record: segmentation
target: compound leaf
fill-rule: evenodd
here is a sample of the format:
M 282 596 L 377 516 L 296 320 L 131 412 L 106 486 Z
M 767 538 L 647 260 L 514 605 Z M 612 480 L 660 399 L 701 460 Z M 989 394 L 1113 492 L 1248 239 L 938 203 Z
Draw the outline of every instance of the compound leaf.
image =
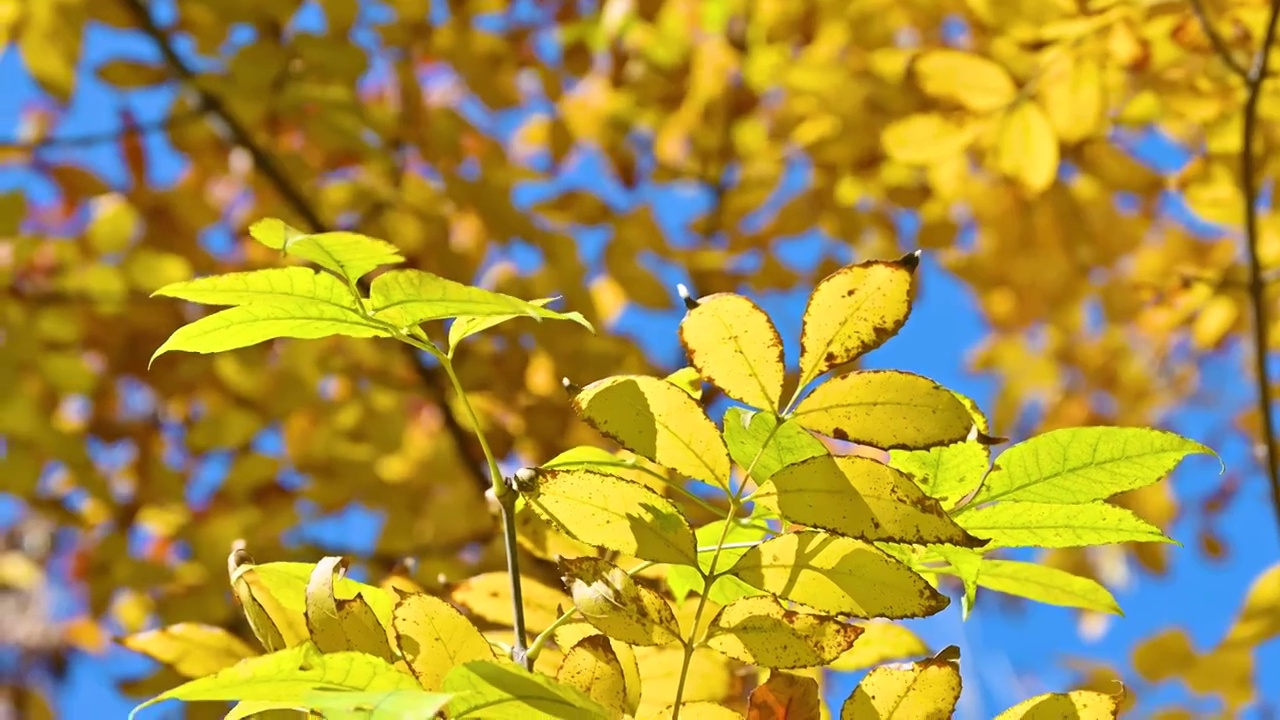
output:
M 352 282 L 379 266 L 403 262 L 404 258 L 393 244 L 354 232 L 340 231 L 311 234 L 303 233 L 274 218 L 256 221 L 249 229 L 251 237 L 266 246 L 313 262 Z
M 1078 504 L 1070 504 L 1006 501 L 969 509 L 957 515 L 957 520 L 964 528 L 977 536 L 992 540 L 988 548 L 1003 547 L 1029 547 L 1062 548 L 1129 542 L 1174 542 L 1159 529 L 1139 517 L 1130 510 L 1100 501 Z
M 294 300 L 312 300 L 336 306 L 342 309 L 359 312 L 359 305 L 350 288 L 333 275 L 306 267 L 294 266 L 222 274 L 192 279 L 168 284 L 153 292 L 151 296 L 164 296 L 207 305 L 239 306 L 257 304 L 272 304 Z
M 809 458 L 828 454 L 826 446 L 817 438 L 793 421 L 781 419 L 773 413 L 751 411 L 731 406 L 724 415 L 724 439 L 733 461 L 745 470 L 750 468 L 750 477 L 758 484 L 764 482 L 780 469 Z
M 952 717 L 961 691 L 961 678 L 957 664 L 943 656 L 958 657 L 958 650 L 953 646 L 939 653 L 938 657 L 914 663 L 906 668 L 884 666 L 873 669 L 861 682 L 844 704 L 841 711 L 841 720 L 947 720 Z
M 623 668 L 609 638 L 602 635 L 591 635 L 581 640 L 570 649 L 561 663 L 556 675 L 556 680 L 565 685 L 578 689 L 600 704 L 614 717 L 621 717 L 625 711 L 627 692 Z

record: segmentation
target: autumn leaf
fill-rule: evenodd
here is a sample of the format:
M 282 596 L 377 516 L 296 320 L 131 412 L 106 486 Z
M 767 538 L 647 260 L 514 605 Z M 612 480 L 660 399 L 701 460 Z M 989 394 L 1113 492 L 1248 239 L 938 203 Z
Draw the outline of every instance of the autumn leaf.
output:
M 778 410 L 785 373 L 783 342 L 767 314 L 749 299 L 736 294 L 719 293 L 698 299 L 680 323 L 679 335 L 691 362 L 701 376 L 722 390 L 730 397 L 757 408 Z
M 913 76 L 922 91 L 935 98 L 952 102 L 975 112 L 986 112 L 998 110 L 1013 102 L 1017 94 L 1017 88 L 1008 72 L 996 62 L 975 53 L 948 49 L 939 49 L 922 53 L 913 64 Z
M 996 720 L 1047 720 L 1065 717 L 1075 718 L 1079 720 L 1115 720 L 1119 714 L 1118 701 L 1117 697 L 1094 691 L 1079 690 L 1068 693 L 1048 693 L 1036 696 L 1017 704 L 996 716 Z
M 952 717 L 961 693 L 961 676 L 956 662 L 945 658 L 944 654 L 958 655 L 958 650 L 953 646 L 934 658 L 918 662 L 906 667 L 883 666 L 873 669 L 859 684 L 841 708 L 841 720 L 946 720 Z
M 659 594 L 638 584 L 618 567 L 604 560 L 592 558 L 563 559 L 560 564 L 566 586 L 583 618 L 608 636 L 633 645 L 661 645 L 679 640 L 679 628 L 671 608 Z
M 1051 125 L 1042 108 L 1032 100 L 1018 103 L 1004 118 L 999 130 L 995 151 L 995 165 L 1007 176 L 1017 182 L 1030 193 L 1036 194 L 1046 191 L 1056 178 L 1059 164 L 1059 151 L 1058 140 Z
M 345 600 L 337 600 L 334 595 L 334 573 L 345 573 L 347 563 L 342 557 L 327 557 L 317 563 L 306 589 L 306 622 L 310 637 L 318 649 L 327 653 L 349 651 L 362 652 L 392 663 L 395 659 L 389 642 L 387 629 L 382 626 L 370 605 L 361 595 Z
M 583 639 L 569 650 L 557 671 L 556 680 L 565 685 L 576 688 L 601 705 L 613 716 L 620 716 L 624 713 L 626 700 L 625 679 L 621 664 L 608 638 L 601 635 L 593 635 Z
M 434 691 L 440 688 L 444 678 L 452 667 L 474 660 L 490 660 L 494 658 L 492 647 L 480 632 L 453 606 L 441 599 L 422 593 L 400 593 L 394 609 L 393 626 L 396 648 L 424 689 Z
M 919 449 L 948 444 L 967 438 L 975 424 L 965 406 L 949 391 L 924 377 L 900 371 L 859 371 L 831 379 L 819 385 L 797 405 L 791 419 L 803 427 L 828 436 L 882 449 Z
M 863 630 L 832 617 L 787 610 L 773 597 L 751 597 L 742 599 L 724 607 L 711 622 L 706 641 L 709 646 L 740 661 L 768 668 L 802 668 L 828 664 L 851 647 Z
M 223 628 L 207 625 L 184 622 L 127 636 L 119 641 L 121 645 L 172 668 L 185 678 L 196 678 L 205 676 L 231 666 L 243 659 L 254 656 L 256 652 L 241 640 Z
M 817 682 L 810 678 L 775 671 L 771 673 L 768 679 L 752 691 L 748 701 L 747 720 L 798 720 L 820 716 L 821 706 Z

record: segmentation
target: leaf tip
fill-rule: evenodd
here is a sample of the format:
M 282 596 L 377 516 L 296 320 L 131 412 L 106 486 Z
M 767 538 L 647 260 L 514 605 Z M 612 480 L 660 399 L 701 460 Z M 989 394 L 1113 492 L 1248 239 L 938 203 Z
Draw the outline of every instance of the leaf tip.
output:
M 566 377 L 562 377 L 561 384 L 570 395 L 577 395 L 582 389 L 581 387 L 576 385 Z
M 903 267 L 909 272 L 913 272 L 918 268 L 922 254 L 922 250 L 918 249 L 901 257 L 895 263 Z
M 687 286 L 682 283 L 677 283 L 677 292 L 687 311 L 690 311 L 694 309 L 698 306 L 698 301 L 694 298 L 692 296 Z

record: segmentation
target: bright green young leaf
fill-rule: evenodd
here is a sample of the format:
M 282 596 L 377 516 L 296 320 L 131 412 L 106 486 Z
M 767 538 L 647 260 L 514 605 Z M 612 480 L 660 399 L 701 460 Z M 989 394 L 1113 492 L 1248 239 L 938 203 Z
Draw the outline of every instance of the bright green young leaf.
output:
M 529 316 L 527 312 L 500 315 L 486 315 L 482 316 L 466 315 L 456 317 L 449 327 L 448 338 L 449 354 L 452 355 L 461 341 L 466 338 L 511 320 Z M 594 331 L 591 325 L 578 312 L 557 313 L 553 313 L 556 319 L 564 319 L 576 322 L 590 330 Z M 543 308 L 558 297 L 530 300 L 528 304 L 537 308 Z
M 304 692 L 295 702 L 283 701 L 241 701 L 225 716 L 223 720 L 241 720 L 248 717 L 266 720 L 301 717 L 296 711 L 310 711 L 314 713 L 323 713 L 322 718 L 337 717 L 365 720 L 400 720 L 407 717 L 431 718 L 443 708 L 454 695 L 447 693 L 430 693 L 419 690 L 397 690 L 386 692 L 335 692 L 326 690 Z M 269 711 L 285 711 L 281 714 L 273 714 Z
M 342 231 L 308 234 L 302 233 L 277 219 L 271 218 L 255 222 L 248 231 L 254 239 L 267 246 L 315 263 L 352 282 L 380 266 L 403 262 L 404 258 L 393 244 L 357 233 Z
M 929 616 L 948 606 L 949 599 L 935 590 L 925 579 L 868 542 L 817 531 L 801 531 L 784 534 L 747 550 L 730 572 L 750 585 L 824 612 L 868 618 L 873 617 L 900 618 Z
M 953 509 L 978 488 L 991 464 L 991 450 L 989 445 L 975 440 L 966 440 L 923 450 L 890 450 L 890 465 L 912 477 L 927 495 L 937 499 L 947 511 Z M 975 402 L 963 394 L 951 391 L 967 408 L 978 429 L 984 436 L 990 433 L 989 422 Z
M 720 389 L 729 397 L 754 407 L 774 411 L 778 411 L 785 374 L 783 341 L 769 316 L 748 298 L 732 293 L 717 293 L 699 299 L 680 324 L 679 335 L 691 362 L 701 376 Z
M 610 637 L 632 645 L 645 646 L 662 645 L 679 640 L 679 627 L 670 605 L 657 593 L 636 583 L 626 572 L 609 562 L 598 558 L 563 559 L 560 564 L 565 585 L 585 620 Z
M 416 269 L 398 269 L 379 274 L 371 284 L 369 302 L 370 310 L 375 318 L 399 327 L 405 327 L 429 321 L 456 318 L 465 321 L 458 333 L 468 332 L 468 326 L 481 318 L 494 319 L 501 322 L 518 317 L 529 317 L 539 320 L 546 319 L 571 320 L 592 331 L 592 326 L 578 313 L 560 313 L 515 297 L 460 283 Z M 457 342 L 451 329 L 451 346 Z
M 1047 604 L 1085 609 L 1119 615 L 1123 614 L 1111 593 L 1096 581 L 1055 568 L 1028 562 L 984 559 L 979 568 L 978 585 L 995 591 L 1026 598 Z
M 966 620 L 972 611 L 976 598 L 976 592 L 979 584 L 978 580 L 984 558 L 982 554 L 987 548 L 979 550 L 949 546 L 937 546 L 931 549 L 951 566 L 951 572 L 961 581 L 963 589 L 961 610 L 962 614 L 962 620 Z
M 306 267 L 295 266 L 213 275 L 169 284 L 153 292 L 151 296 L 165 296 L 208 305 L 237 306 L 259 304 L 267 305 L 296 300 L 312 300 L 357 312 L 361 309 L 350 288 L 333 275 Z
M 790 522 L 867 540 L 921 544 L 948 544 L 977 547 L 986 543 L 969 534 L 952 520 L 937 501 L 924 494 L 908 477 L 887 465 L 866 457 L 822 455 L 781 468 L 749 498 L 771 509 Z
M 678 564 L 692 564 L 696 558 L 694 534 L 687 521 L 674 504 L 641 484 L 612 475 L 588 470 L 548 470 L 544 468 L 536 471 L 534 481 L 520 488 L 528 507 L 567 536 L 589 545 L 611 549 L 639 559 Z
M 314 707 L 311 703 L 321 702 L 328 712 L 349 711 L 359 706 L 369 705 L 369 699 L 374 695 L 406 693 L 405 700 L 425 707 L 441 701 L 440 695 L 423 691 L 414 679 L 381 659 L 358 652 L 323 653 L 309 642 L 291 648 L 244 660 L 215 674 L 192 680 L 137 706 L 131 714 L 131 718 L 144 708 L 169 699 L 187 702 L 210 701 L 255 701 L 274 704 L 278 707 Z M 316 693 L 325 693 L 322 699 Z
M 678 604 L 693 592 L 700 592 L 703 586 L 703 576 L 694 568 L 687 565 L 673 565 L 668 568 L 666 580 L 669 589 Z M 717 604 L 724 605 L 746 596 L 760 594 L 760 590 L 750 587 L 732 575 L 724 575 L 718 578 L 708 594 L 708 598 Z M 768 535 L 766 529 L 758 524 L 749 524 L 735 519 L 725 538 L 725 545 L 763 541 Z M 701 527 L 694 533 L 699 548 L 713 547 L 720 539 L 726 520 L 717 520 Z M 747 547 L 722 549 L 717 564 L 720 569 L 731 567 L 746 551 Z M 698 557 L 699 565 L 703 572 L 711 573 L 712 552 L 699 552 Z
M 732 406 L 724 415 L 724 439 L 734 463 L 745 469 L 751 468 L 751 478 L 758 484 L 763 483 L 782 468 L 810 458 L 828 454 L 826 446 L 817 438 L 793 421 L 780 421 L 777 415 L 770 412 L 755 412 Z
M 1053 430 L 1010 447 L 997 457 L 995 465 L 969 506 L 996 500 L 1011 500 L 1051 503 L 1086 503 L 1107 498 L 1118 493 L 1151 485 L 1168 475 L 1181 460 L 1192 454 L 1214 455 L 1213 451 L 1198 443 L 1170 432 L 1138 427 L 1078 427 Z
M 700 400 L 702 396 L 703 379 L 695 367 L 683 367 L 666 376 L 664 379 L 668 382 L 684 390 L 695 400 Z
M 347 564 L 342 557 L 332 556 L 323 558 L 315 567 L 307 585 L 305 617 L 311 639 L 322 652 L 358 651 L 369 654 L 390 662 L 395 660 L 388 637 L 387 628 L 382 625 L 366 600 L 360 595 L 350 599 L 339 600 L 334 597 L 334 572 L 345 575 Z
M 825 665 L 850 649 L 863 630 L 831 616 L 803 613 L 786 609 L 772 596 L 744 598 L 724 607 L 711 622 L 706 644 L 723 654 L 746 663 L 769 668 L 799 668 Z
M 887 450 L 898 449 L 920 449 L 957 442 L 966 438 L 974 427 L 974 422 L 967 408 L 953 393 L 925 377 L 905 372 L 873 370 L 855 372 L 834 378 L 817 386 L 795 409 L 791 419 L 804 427 L 827 436 Z
M 911 288 L 919 258 L 914 252 L 895 261 L 869 261 L 839 269 L 818 283 L 811 295 L 804 313 L 801 340 L 799 391 L 824 372 L 855 359 L 881 345 L 901 329 L 911 311 Z
M 620 374 L 587 385 L 573 399 L 574 410 L 587 422 L 600 432 L 638 455 L 690 477 L 728 488 L 730 469 L 728 451 L 718 430 L 694 399 L 682 389 L 660 378 Z
M 393 611 L 393 626 L 397 649 L 423 687 L 428 690 L 439 689 L 445 676 L 453 666 L 474 660 L 493 660 L 495 655 L 488 641 L 472 623 L 451 604 L 439 598 L 422 593 L 401 593 Z
M 627 698 L 626 679 L 622 665 L 608 637 L 601 635 L 591 635 L 581 640 L 569 649 L 557 670 L 556 679 L 561 684 L 578 689 L 605 708 L 612 717 L 621 717 L 626 712 Z
M 357 312 L 317 300 L 283 299 L 277 303 L 234 307 L 208 315 L 178 329 L 153 353 L 151 361 L 167 352 L 180 351 L 206 354 L 241 348 L 277 338 L 315 339 L 338 335 L 363 338 L 392 336 L 387 329 L 363 317 Z
M 958 666 L 953 660 L 941 658 L 937 657 L 917 662 L 905 668 L 889 666 L 876 667 L 862 680 L 843 705 L 840 716 L 842 720 L 948 720 L 952 717 L 961 692 L 961 678 Z
M 444 690 L 457 696 L 448 704 L 449 716 L 455 720 L 466 718 L 483 718 L 487 720 L 523 720 L 577 718 L 584 720 L 606 720 L 611 717 L 606 709 L 577 689 L 560 683 L 545 675 L 532 673 L 514 664 L 488 661 L 473 661 L 453 668 L 444 679 Z
M 1049 693 L 1036 696 L 1019 703 L 996 716 L 995 720 L 1057 720 L 1061 718 L 1070 718 L 1074 720 L 1116 720 L 1119 715 L 1119 705 L 1122 695 L 1111 695 L 1097 691 L 1078 690 L 1067 693 Z
M 965 529 L 977 536 L 991 539 L 990 547 L 1029 547 L 1062 548 L 1129 542 L 1174 542 L 1158 528 L 1141 519 L 1131 511 L 1102 501 L 1074 504 L 1004 501 L 972 509 L 958 515 L 957 520 Z

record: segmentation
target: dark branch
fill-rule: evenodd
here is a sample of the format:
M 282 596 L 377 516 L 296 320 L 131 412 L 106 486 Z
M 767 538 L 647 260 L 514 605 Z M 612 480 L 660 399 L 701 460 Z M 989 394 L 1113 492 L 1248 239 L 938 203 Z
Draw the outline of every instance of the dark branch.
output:
M 0 143 L 0 150 L 9 151 L 35 151 L 58 148 L 74 148 L 91 146 L 116 141 L 122 137 L 132 134 L 144 135 L 168 129 L 200 118 L 207 112 L 201 107 L 179 112 L 156 119 L 117 129 L 74 135 L 46 137 L 32 142 L 10 141 Z
M 264 147 L 256 141 L 248 128 L 240 122 L 219 97 L 201 86 L 196 74 L 177 53 L 168 36 L 156 23 L 142 0 L 121 0 L 134 15 L 141 29 L 155 42 L 171 70 L 198 95 L 204 109 L 221 120 L 233 141 L 250 154 L 255 166 L 275 189 L 290 209 L 303 220 L 303 224 L 313 233 L 325 232 L 331 229 L 312 206 L 301 188 L 289 177 L 284 169 Z M 480 488 L 489 488 L 489 482 L 480 468 L 485 463 L 475 450 L 470 435 L 460 424 L 447 403 L 447 380 L 438 372 L 423 365 L 412 347 L 405 346 L 404 350 L 435 403 L 440 407 L 446 428 Z
M 1202 0 L 1190 0 L 1190 4 L 1194 13 L 1197 17 L 1203 30 L 1217 53 L 1225 64 L 1237 75 L 1248 82 L 1251 71 L 1237 60 L 1226 43 L 1224 39 L 1211 22 L 1206 9 Z

